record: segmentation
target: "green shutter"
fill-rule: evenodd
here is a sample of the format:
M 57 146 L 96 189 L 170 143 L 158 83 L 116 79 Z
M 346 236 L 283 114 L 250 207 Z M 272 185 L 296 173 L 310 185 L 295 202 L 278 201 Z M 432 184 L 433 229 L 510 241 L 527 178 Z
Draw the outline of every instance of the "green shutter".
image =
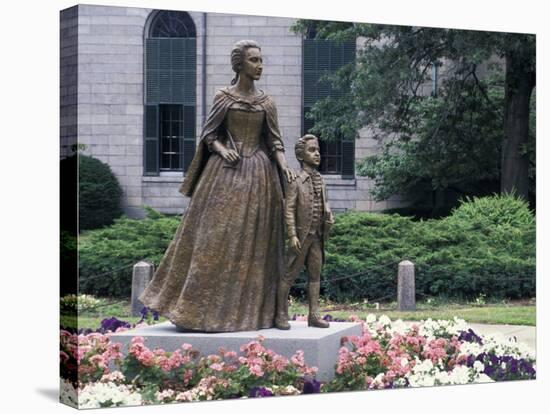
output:
M 354 61 L 356 54 L 356 48 L 355 41 L 349 41 L 341 42 L 318 39 L 303 39 L 303 115 L 302 130 L 305 135 L 313 126 L 313 122 L 305 117 L 310 109 L 318 100 L 331 96 L 337 98 L 344 96 L 348 91 L 342 91 L 332 87 L 329 82 L 320 81 L 321 77 L 328 72 L 333 72 L 346 64 Z M 355 140 L 341 140 L 342 147 L 342 178 L 354 178 L 355 162 Z
M 155 38 L 148 38 L 146 41 L 146 61 L 145 76 L 146 80 L 145 103 L 154 103 L 159 102 L 159 58 L 160 46 L 159 39 Z
M 307 118 L 307 115 L 311 109 L 310 107 L 305 107 L 303 110 L 303 128 L 302 135 L 309 133 L 310 129 L 313 128 L 314 124 L 313 120 Z
M 159 124 L 158 117 L 158 105 L 145 105 L 144 136 L 144 169 L 145 175 L 158 175 L 159 171 L 159 137 L 158 128 Z
M 183 146 L 183 161 L 182 163 L 184 172 L 188 172 L 187 171 L 195 154 L 196 144 L 195 122 L 196 112 L 194 106 L 184 106 Z
M 146 43 L 146 103 L 157 103 L 195 105 L 196 95 L 196 38 L 147 38 Z
M 195 154 L 196 72 L 196 38 L 147 38 L 145 44 L 145 121 L 144 170 L 146 175 L 158 175 L 159 171 L 159 105 L 168 104 L 177 104 L 183 106 L 184 116 L 184 131 L 183 138 L 180 142 L 183 146 L 181 165 L 186 172 Z
M 353 179 L 355 171 L 355 140 L 348 140 L 342 139 L 342 178 L 347 179 Z

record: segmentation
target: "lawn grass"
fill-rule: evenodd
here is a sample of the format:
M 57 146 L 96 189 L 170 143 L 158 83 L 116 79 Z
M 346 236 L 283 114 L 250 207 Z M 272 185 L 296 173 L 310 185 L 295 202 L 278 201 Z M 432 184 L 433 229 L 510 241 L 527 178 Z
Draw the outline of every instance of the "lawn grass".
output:
M 141 320 L 141 316 L 131 316 L 131 305 L 130 301 L 105 299 L 104 304 L 94 309 L 81 312 L 77 315 L 60 315 L 60 326 L 68 328 L 81 329 L 97 329 L 100 327 L 102 319 L 114 317 L 134 325 Z M 168 320 L 161 316 L 157 322 L 159 323 Z
M 425 306 L 419 304 L 416 311 L 410 311 L 406 312 L 398 311 L 395 306 L 382 307 L 379 309 L 363 307 L 354 307 L 341 309 L 337 306 L 329 306 L 321 308 L 321 315 L 329 314 L 334 318 L 339 318 L 346 319 L 351 315 L 356 315 L 363 320 L 370 313 L 377 315 L 375 316 L 385 315 L 394 320 L 400 319 L 405 320 L 413 320 L 418 321 L 430 318 L 435 320 L 440 319 L 453 319 L 455 316 L 464 320 L 469 323 L 498 324 L 523 325 L 536 326 L 536 307 L 533 305 L 516 305 L 494 304 L 476 306 L 465 304 L 451 304 L 436 306 Z M 290 306 L 289 311 L 290 315 L 296 314 L 300 315 L 307 314 L 308 309 L 305 304 L 295 303 Z
M 514 303 L 495 303 L 485 304 L 457 303 L 446 301 L 417 302 L 417 312 L 401 312 L 396 310 L 396 303 L 380 304 L 377 310 L 372 304 L 354 303 L 349 304 L 321 303 L 321 315 L 329 314 L 334 318 L 348 319 L 349 315 L 355 315 L 364 320 L 369 313 L 379 316 L 384 314 L 393 320 L 400 319 L 404 320 L 449 319 L 456 317 L 463 319 L 470 323 L 499 324 L 521 325 L 536 326 L 536 308 L 533 301 Z M 131 316 L 130 301 L 112 301 L 106 300 L 102 306 L 95 309 L 80 313 L 77 317 L 73 315 L 60 315 L 60 326 L 81 329 L 98 329 L 102 320 L 113 316 L 130 323 L 137 323 L 142 318 L 138 316 Z M 289 315 L 305 315 L 308 311 L 307 305 L 303 302 L 291 301 L 289 308 Z M 158 322 L 165 322 L 166 318 L 160 317 Z

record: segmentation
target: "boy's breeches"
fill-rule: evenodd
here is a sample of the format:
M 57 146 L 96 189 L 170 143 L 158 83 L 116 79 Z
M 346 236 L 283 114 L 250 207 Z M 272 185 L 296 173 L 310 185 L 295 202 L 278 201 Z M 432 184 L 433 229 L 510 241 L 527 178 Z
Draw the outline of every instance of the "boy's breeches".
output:
M 291 249 L 289 253 L 284 280 L 287 284 L 293 284 L 305 264 L 308 272 L 308 282 L 320 282 L 320 277 L 322 265 L 322 247 L 321 236 L 314 234 L 309 234 L 301 247 L 301 253 L 297 254 Z

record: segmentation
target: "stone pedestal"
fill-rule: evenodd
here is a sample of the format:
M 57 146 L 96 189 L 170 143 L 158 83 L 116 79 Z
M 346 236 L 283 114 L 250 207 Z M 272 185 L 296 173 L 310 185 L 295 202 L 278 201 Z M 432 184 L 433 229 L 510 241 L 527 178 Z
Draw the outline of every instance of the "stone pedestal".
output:
M 399 263 L 398 268 L 398 283 L 397 306 L 398 311 L 416 311 L 415 292 L 415 275 L 414 264 L 407 260 L 406 260 Z
M 152 279 L 154 272 L 154 267 L 152 264 L 142 261 L 134 265 L 133 270 L 132 282 L 131 299 L 131 312 L 132 316 L 140 316 L 140 312 L 143 307 L 142 302 L 138 299 Z
M 287 331 L 280 330 L 275 328 L 256 331 L 249 331 L 225 333 L 196 333 L 178 332 L 172 322 L 166 322 L 155 325 L 112 334 L 111 341 L 123 344 L 122 350 L 125 354 L 133 336 L 142 336 L 145 340 L 145 345 L 152 349 L 159 347 L 167 351 L 173 351 L 181 347 L 182 343 L 189 343 L 204 356 L 217 353 L 220 347 L 240 353 L 240 346 L 254 340 L 261 334 L 265 339 L 263 343 L 266 348 L 271 349 L 275 352 L 289 358 L 298 350 L 303 350 L 306 365 L 318 367 L 317 380 L 326 381 L 334 378 L 334 370 L 340 346 L 340 341 L 343 336 L 361 335 L 361 327 L 359 323 L 337 322 L 331 322 L 329 328 L 311 328 L 307 326 L 307 322 L 291 321 L 291 329 Z

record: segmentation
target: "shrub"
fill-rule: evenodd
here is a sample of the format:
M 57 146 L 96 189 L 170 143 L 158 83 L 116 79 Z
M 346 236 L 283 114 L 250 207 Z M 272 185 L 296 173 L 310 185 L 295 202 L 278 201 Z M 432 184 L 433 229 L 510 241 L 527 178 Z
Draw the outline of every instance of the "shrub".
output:
M 535 220 L 526 203 L 509 195 L 466 200 L 446 218 L 416 221 L 411 218 L 395 215 L 355 212 L 338 215 L 331 236 L 326 245 L 326 262 L 323 268 L 322 294 L 335 301 L 360 300 L 381 301 L 396 297 L 396 276 L 398 262 L 407 259 L 415 263 L 417 294 L 470 300 L 483 295 L 489 299 L 531 297 L 535 295 Z M 145 220 L 118 219 L 110 228 L 88 232 L 80 245 L 81 291 L 97 295 L 128 297 L 130 293 L 132 265 L 145 258 L 157 265 L 174 235 L 180 219 L 166 217 L 150 209 Z M 291 289 L 292 296 L 304 296 L 305 290 L 303 286 Z M 125 263 L 128 267 L 103 276 L 92 278 L 93 274 L 100 274 L 120 268 Z M 303 273 L 296 283 L 303 283 L 306 277 Z
M 438 220 L 414 221 L 410 218 L 391 215 L 353 212 L 338 216 L 330 239 L 327 245 L 327 262 L 323 271 L 323 282 L 324 294 L 336 300 L 368 298 L 374 300 L 396 296 L 396 275 L 398 262 L 407 258 L 416 264 L 416 289 L 419 294 L 470 299 L 483 294 L 491 298 L 513 298 L 532 297 L 535 293 L 535 220 L 526 202 L 509 195 L 466 199 L 449 217 Z M 330 282 L 332 278 L 359 273 L 364 272 L 362 276 Z
M 116 178 L 108 165 L 95 158 L 82 154 L 78 155 L 79 165 L 79 224 L 80 230 L 94 229 L 112 224 L 114 219 L 120 216 L 122 212 L 120 205 L 120 200 L 122 193 L 121 188 Z
M 146 260 L 158 266 L 161 258 L 174 235 L 180 221 L 179 217 L 167 217 L 146 206 L 147 217 L 141 220 L 131 219 L 125 216 L 116 219 L 113 225 L 107 228 L 85 232 L 79 243 L 79 282 L 80 292 L 101 296 L 129 298 L 131 294 L 132 266 L 141 260 Z

